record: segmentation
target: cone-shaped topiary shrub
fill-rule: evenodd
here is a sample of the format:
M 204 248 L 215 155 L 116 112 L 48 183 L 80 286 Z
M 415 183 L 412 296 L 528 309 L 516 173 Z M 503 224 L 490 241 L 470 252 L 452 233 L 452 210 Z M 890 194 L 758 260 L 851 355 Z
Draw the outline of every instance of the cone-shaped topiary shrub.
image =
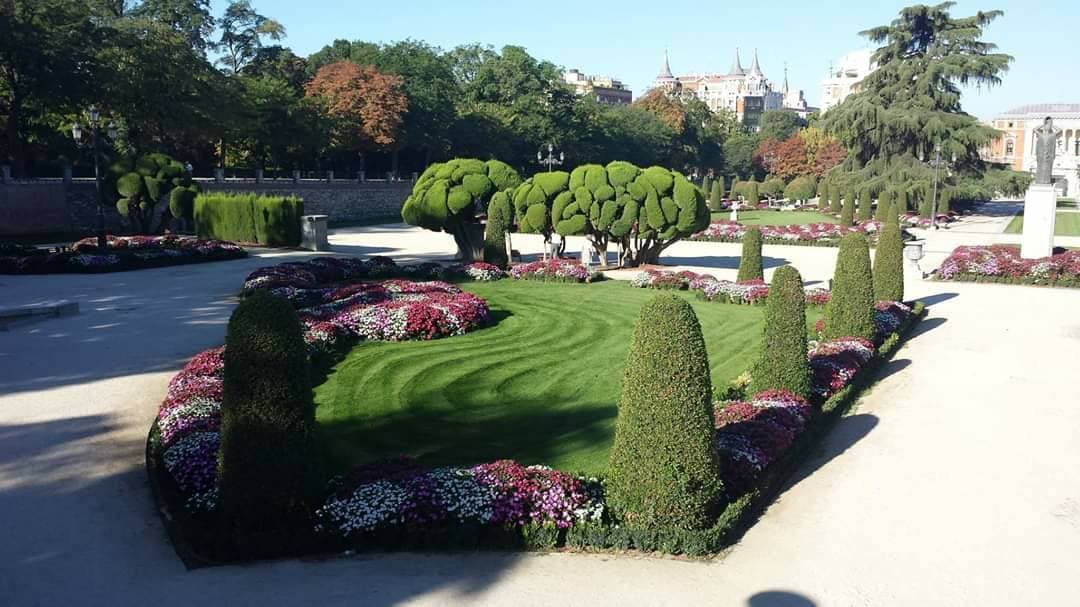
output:
M 498 192 L 492 197 L 489 207 L 485 232 L 484 261 L 504 269 L 508 268 L 508 259 L 506 243 L 506 234 L 509 230 L 511 208 L 509 195 L 504 192 Z
M 854 200 L 853 191 L 849 190 L 843 199 L 840 220 L 840 225 L 849 226 L 853 224 L 854 216 L 855 198 Z
M 886 224 L 891 224 L 899 226 L 899 218 L 900 214 L 898 202 L 894 201 L 889 205 L 889 208 L 886 214 Z
M 721 209 L 723 185 L 723 178 L 719 177 L 712 185 L 709 200 L 709 206 L 712 211 L 720 211 Z
M 860 222 L 872 219 L 873 208 L 872 205 L 872 196 L 870 190 L 867 188 L 863 188 L 860 192 L 857 211 L 856 218 Z
M 930 218 L 932 214 L 932 201 L 930 197 L 925 197 L 919 204 L 919 215 L 924 218 Z
M 753 179 L 746 184 L 745 189 L 746 193 L 745 197 L 750 204 L 756 206 L 759 202 L 760 198 L 759 189 L 759 184 Z
M 707 196 L 711 195 L 712 185 L 713 181 L 711 175 L 706 175 L 703 180 L 702 187 L 702 192 Z
M 672 529 L 703 529 L 711 524 L 722 490 L 715 453 L 712 446 L 713 429 L 710 370 L 706 349 L 699 322 L 689 303 L 673 294 L 662 294 L 646 302 L 641 309 L 630 348 L 618 410 L 615 439 L 610 458 L 608 491 L 609 503 L 630 527 Z
M 893 199 L 893 195 L 891 190 L 883 190 L 879 195 L 877 203 L 877 207 L 875 213 L 875 219 L 880 222 L 883 223 L 887 222 Z
M 830 339 L 850 336 L 873 339 L 874 335 L 874 293 L 868 242 L 862 233 L 853 232 L 846 235 L 841 239 L 832 286 L 832 297 L 825 310 L 825 336 Z
M 729 199 L 733 200 L 737 200 L 739 197 L 741 187 L 739 178 L 736 175 L 732 180 L 729 195 Z
M 952 191 L 949 189 L 942 189 L 939 195 L 938 214 L 947 214 L 950 212 L 951 208 Z
M 900 214 L 907 212 L 909 209 L 909 197 L 908 192 L 902 188 L 895 191 L 895 200 L 897 207 L 897 213 Z
M 224 394 L 221 409 L 221 440 L 218 458 L 222 514 L 238 546 L 256 555 L 271 555 L 288 549 L 287 537 L 310 528 L 310 517 L 322 486 L 321 451 L 315 437 L 315 421 L 306 347 L 297 313 L 289 302 L 260 290 L 237 305 L 228 325 L 224 358 Z
M 761 353 L 751 372 L 752 379 L 749 391 L 751 395 L 768 390 L 786 390 L 804 398 L 810 398 L 811 387 L 807 354 L 807 328 L 805 312 L 805 293 L 801 276 L 793 266 L 785 265 L 774 272 L 770 287 L 765 315 L 764 336 Z
M 888 223 L 882 229 L 875 252 L 873 270 L 873 283 L 875 299 L 879 301 L 902 301 L 904 293 L 903 258 L 903 243 L 901 233 L 898 225 L 894 223 Z
M 834 186 L 830 186 L 829 190 L 830 196 L 830 213 L 835 214 L 839 214 L 842 209 L 842 193 L 840 187 Z
M 747 229 L 742 239 L 742 252 L 740 258 L 737 280 L 742 281 L 764 278 L 762 256 L 762 237 L 759 227 L 753 225 Z
M 818 206 L 819 210 L 824 211 L 829 210 L 829 204 L 830 188 L 827 182 L 822 182 L 819 187 L 818 192 Z

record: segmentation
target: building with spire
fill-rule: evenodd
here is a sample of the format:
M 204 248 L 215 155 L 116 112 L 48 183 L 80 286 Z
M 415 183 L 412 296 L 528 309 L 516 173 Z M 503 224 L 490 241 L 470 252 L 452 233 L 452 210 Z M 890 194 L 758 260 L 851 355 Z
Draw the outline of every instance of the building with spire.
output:
M 785 107 L 789 97 L 798 107 L 800 99 L 805 107 L 801 90 L 791 94 L 787 87 L 785 70 L 785 91 L 776 91 L 761 69 L 756 48 L 749 69 L 742 67 L 740 49 L 736 48 L 731 68 L 724 74 L 710 73 L 675 76 L 670 67 L 669 58 L 666 50 L 662 70 L 654 80 L 651 88 L 659 88 L 673 94 L 693 95 L 705 102 L 713 112 L 724 110 L 732 111 L 741 123 L 756 128 L 762 112 Z

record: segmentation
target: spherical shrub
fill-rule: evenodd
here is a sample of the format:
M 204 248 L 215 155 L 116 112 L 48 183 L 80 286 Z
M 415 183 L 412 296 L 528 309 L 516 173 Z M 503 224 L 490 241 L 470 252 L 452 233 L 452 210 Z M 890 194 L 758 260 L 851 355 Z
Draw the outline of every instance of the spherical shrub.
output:
M 630 348 L 618 410 L 615 439 L 609 467 L 609 503 L 628 526 L 661 529 L 704 529 L 712 522 L 721 492 L 716 455 L 712 447 L 713 432 L 710 371 L 706 349 L 699 322 L 691 306 L 681 297 L 663 293 L 646 302 L 641 309 Z
M 904 293 L 903 254 L 903 242 L 899 226 L 894 223 L 888 223 L 883 228 L 879 236 L 878 243 L 874 256 L 873 277 L 874 298 L 879 301 L 902 301 Z
M 765 315 L 764 334 L 761 353 L 751 372 L 750 395 L 770 390 L 786 390 L 804 398 L 809 398 L 811 394 L 810 374 L 807 353 L 807 329 L 805 311 L 805 295 L 801 275 L 793 266 L 787 265 L 776 269 L 770 287 Z
M 764 278 L 762 256 L 762 238 L 760 228 L 756 226 L 750 226 L 742 238 L 742 250 L 737 277 L 738 282 Z
M 226 336 L 219 467 L 222 514 L 238 546 L 257 554 L 272 554 L 286 547 L 279 544 L 282 538 L 310 524 L 309 516 L 322 486 L 320 450 L 315 438 L 315 421 L 306 347 L 297 313 L 289 302 L 262 290 L 240 302 L 230 319 Z
M 863 233 L 853 232 L 846 235 L 841 239 L 832 287 L 832 297 L 825 311 L 825 336 L 830 339 L 849 336 L 874 339 L 874 294 L 868 243 Z

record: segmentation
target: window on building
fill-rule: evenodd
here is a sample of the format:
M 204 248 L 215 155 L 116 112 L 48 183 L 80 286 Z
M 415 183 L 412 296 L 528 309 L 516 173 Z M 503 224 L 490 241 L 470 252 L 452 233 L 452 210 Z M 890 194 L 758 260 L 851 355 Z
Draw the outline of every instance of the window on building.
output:
M 1013 156 L 1015 147 L 1014 142 L 1012 139 L 1006 141 L 1005 146 L 1005 156 Z
M 1012 128 L 1014 127 L 1014 123 L 1013 122 L 1009 122 L 1008 124 L 1008 128 Z

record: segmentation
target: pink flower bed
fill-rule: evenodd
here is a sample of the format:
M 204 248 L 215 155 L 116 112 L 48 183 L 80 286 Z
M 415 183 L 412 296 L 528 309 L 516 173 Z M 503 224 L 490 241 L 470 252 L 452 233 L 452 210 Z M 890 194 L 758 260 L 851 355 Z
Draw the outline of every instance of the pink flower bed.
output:
M 537 261 L 512 265 L 509 272 L 510 277 L 515 279 L 563 282 L 576 282 L 581 283 L 590 282 L 598 278 L 599 274 L 591 271 L 576 261 L 563 259 L 552 259 L 545 261 Z
M 1008 282 L 1028 284 L 1080 287 L 1080 251 L 1072 250 L 1039 259 L 1022 259 L 1019 247 L 1005 245 L 985 246 L 958 246 L 941 265 L 937 272 L 937 277 L 943 280 Z
M 803 431 L 814 413 L 813 407 L 805 400 L 788 392 L 779 390 L 760 393 L 747 402 L 738 401 L 720 404 L 715 413 L 716 433 L 714 437 L 714 446 L 721 460 L 720 469 L 725 488 L 730 497 L 736 496 L 747 490 L 764 469 L 781 457 Z
M 835 246 L 844 235 L 851 232 L 858 232 L 873 236 L 881 229 L 881 223 L 874 220 L 866 220 L 854 226 L 846 227 L 839 224 L 821 223 L 779 226 L 763 225 L 758 226 L 765 241 L 775 244 L 813 244 Z M 739 242 L 750 226 L 728 220 L 716 220 L 703 231 L 691 237 L 692 240 L 698 240 L 722 242 Z
M 630 281 L 631 286 L 642 288 L 689 290 L 697 291 L 705 300 L 725 303 L 746 304 L 765 304 L 769 291 L 769 285 L 760 279 L 736 282 L 716 279 L 714 276 L 686 271 L 675 272 L 649 269 L 636 274 Z M 815 288 L 806 290 L 806 304 L 811 305 L 825 305 L 831 298 L 830 291 L 823 289 Z
M 156 236 L 111 236 L 107 236 L 107 252 L 102 252 L 97 248 L 97 238 L 86 238 L 72 244 L 72 251 L 52 253 L 39 249 L 6 247 L 0 254 L 0 273 L 17 274 L 110 272 L 185 264 L 227 260 L 245 257 L 246 253 L 239 245 L 229 242 L 174 235 Z
M 901 215 L 900 220 L 903 225 L 907 226 L 925 228 L 932 227 L 933 223 L 930 218 L 925 218 L 916 213 L 908 213 Z M 941 214 L 937 215 L 937 225 L 944 225 L 956 221 L 956 217 L 950 213 L 948 214 Z

